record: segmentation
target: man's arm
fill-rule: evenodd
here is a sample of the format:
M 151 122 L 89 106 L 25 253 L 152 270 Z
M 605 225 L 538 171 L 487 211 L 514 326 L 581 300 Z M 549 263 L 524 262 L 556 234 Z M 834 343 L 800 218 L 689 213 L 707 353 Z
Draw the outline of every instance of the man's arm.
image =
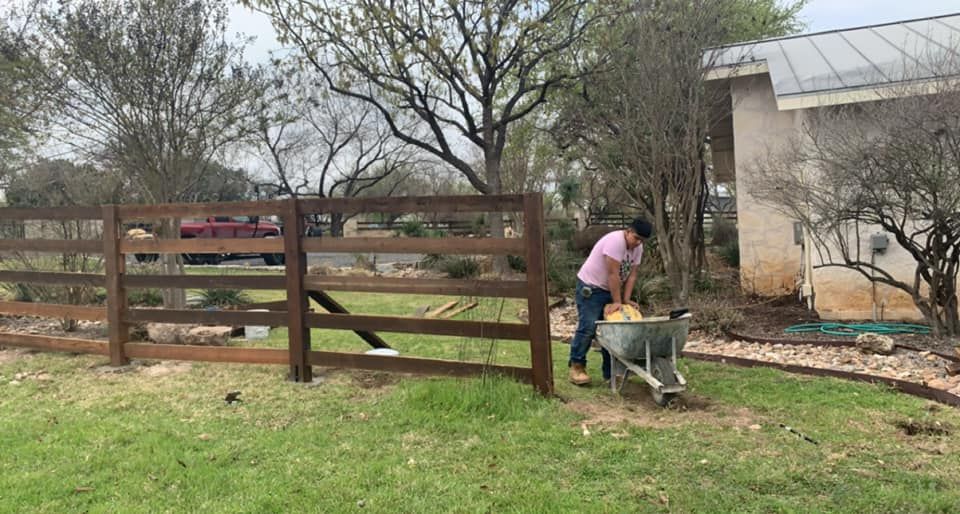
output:
M 639 309 L 638 304 L 632 300 L 632 297 L 638 273 L 638 265 L 633 265 L 625 284 L 623 295 L 622 303 L 627 304 Z
M 608 256 L 604 256 L 607 267 L 608 275 L 607 280 L 607 284 L 613 300 L 613 303 L 606 306 L 604 312 L 608 314 L 615 312 L 621 308 L 621 287 L 619 271 L 621 263 Z

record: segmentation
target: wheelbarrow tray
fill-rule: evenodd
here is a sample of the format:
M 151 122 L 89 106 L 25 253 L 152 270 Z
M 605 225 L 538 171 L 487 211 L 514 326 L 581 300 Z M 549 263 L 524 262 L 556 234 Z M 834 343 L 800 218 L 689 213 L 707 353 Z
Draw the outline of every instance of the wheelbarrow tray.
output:
M 679 354 L 685 347 L 692 315 L 688 313 L 676 319 L 665 317 L 646 318 L 638 321 L 600 321 L 596 323 L 598 340 L 609 350 L 629 360 L 645 358 L 649 347 L 649 355 L 655 357 L 671 357 L 674 351 Z M 676 349 L 672 348 L 676 344 Z
M 615 361 L 615 367 L 624 373 L 624 378 L 629 370 L 645 380 L 652 389 L 657 403 L 661 403 L 669 397 L 686 389 L 686 381 L 676 369 L 676 358 L 684 348 L 687 340 L 692 315 L 688 313 L 676 318 L 662 317 L 648 318 L 636 321 L 598 321 L 596 325 L 598 343 L 609 352 Z M 622 382 L 618 385 L 615 378 L 611 383 L 611 388 L 616 392 L 623 386 Z M 669 379 L 666 384 L 654 375 Z M 615 370 L 614 378 L 620 373 Z

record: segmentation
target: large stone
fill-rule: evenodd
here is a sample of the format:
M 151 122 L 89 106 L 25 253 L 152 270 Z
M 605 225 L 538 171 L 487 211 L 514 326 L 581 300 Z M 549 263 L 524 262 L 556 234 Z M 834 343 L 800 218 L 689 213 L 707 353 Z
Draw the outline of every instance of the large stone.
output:
M 895 352 L 895 344 L 892 338 L 883 335 L 872 333 L 865 333 L 858 335 L 855 343 L 862 353 L 889 355 Z
M 605 235 L 618 229 L 618 227 L 600 225 L 591 225 L 582 230 L 575 233 L 573 237 L 573 248 L 580 254 L 584 256 L 588 255 L 598 240 Z
M 196 325 L 189 325 L 165 323 L 148 323 L 146 327 L 148 336 L 151 341 L 161 344 L 185 344 L 187 334 Z
M 202 326 L 190 329 L 187 333 L 185 339 L 185 343 L 191 345 L 225 346 L 229 339 L 233 328 L 229 326 Z

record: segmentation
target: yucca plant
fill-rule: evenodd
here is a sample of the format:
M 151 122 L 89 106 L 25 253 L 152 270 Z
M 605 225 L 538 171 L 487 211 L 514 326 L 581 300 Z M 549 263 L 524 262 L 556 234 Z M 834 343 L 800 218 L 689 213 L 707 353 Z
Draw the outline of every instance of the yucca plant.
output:
M 245 291 L 238 289 L 206 289 L 199 292 L 197 300 L 197 305 L 202 308 L 215 307 L 222 307 L 237 306 L 252 303 L 251 299 Z

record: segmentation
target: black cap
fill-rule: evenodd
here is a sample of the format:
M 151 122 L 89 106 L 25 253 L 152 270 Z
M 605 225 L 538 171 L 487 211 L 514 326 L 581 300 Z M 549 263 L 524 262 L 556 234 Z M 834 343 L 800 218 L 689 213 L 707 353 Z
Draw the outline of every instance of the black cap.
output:
M 638 217 L 633 220 L 629 226 L 630 229 L 635 232 L 639 236 L 648 239 L 652 236 L 653 232 L 653 228 L 651 224 L 642 218 Z

